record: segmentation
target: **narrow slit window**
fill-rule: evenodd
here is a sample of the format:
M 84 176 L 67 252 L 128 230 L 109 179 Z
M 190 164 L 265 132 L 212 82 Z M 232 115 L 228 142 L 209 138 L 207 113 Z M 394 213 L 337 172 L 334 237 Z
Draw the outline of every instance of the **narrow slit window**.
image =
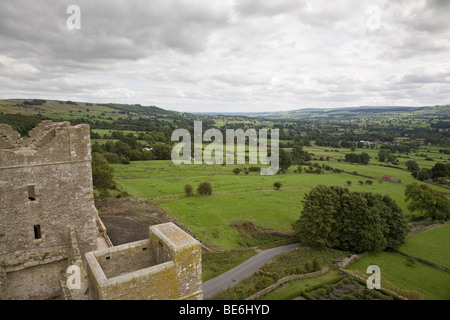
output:
M 34 228 L 34 235 L 35 239 L 41 239 L 41 230 L 40 225 L 35 225 Z
M 28 193 L 28 199 L 31 201 L 35 201 L 36 199 L 35 190 L 35 186 L 33 185 L 28 185 L 27 189 Z

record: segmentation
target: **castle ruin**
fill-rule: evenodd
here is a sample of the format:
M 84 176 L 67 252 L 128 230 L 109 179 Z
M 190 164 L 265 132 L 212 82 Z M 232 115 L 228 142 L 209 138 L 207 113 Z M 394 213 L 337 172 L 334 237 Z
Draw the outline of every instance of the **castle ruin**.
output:
M 23 137 L 8 125 L 0 123 L 0 299 L 201 299 L 201 254 L 200 243 L 171 223 L 150 227 L 149 239 L 114 247 L 110 241 L 104 241 L 105 230 L 94 204 L 91 163 L 90 130 L 87 124 L 71 126 L 69 122 L 44 121 L 29 132 L 28 137 Z M 76 265 L 81 271 L 81 285 L 74 289 L 67 285 L 68 267 Z

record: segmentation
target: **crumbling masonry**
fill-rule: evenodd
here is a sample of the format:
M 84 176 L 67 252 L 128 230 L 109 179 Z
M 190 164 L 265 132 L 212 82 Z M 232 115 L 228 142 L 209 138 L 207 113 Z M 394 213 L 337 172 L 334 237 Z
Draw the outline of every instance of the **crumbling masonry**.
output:
M 171 223 L 150 227 L 149 239 L 114 247 L 99 248 L 98 239 L 104 229 L 94 204 L 94 200 L 91 169 L 90 132 L 88 125 L 71 126 L 68 122 L 43 121 L 24 138 L 8 125 L 0 124 L 0 299 L 201 299 L 201 254 L 200 243 Z M 68 287 L 67 267 L 77 265 L 81 271 L 79 288 Z

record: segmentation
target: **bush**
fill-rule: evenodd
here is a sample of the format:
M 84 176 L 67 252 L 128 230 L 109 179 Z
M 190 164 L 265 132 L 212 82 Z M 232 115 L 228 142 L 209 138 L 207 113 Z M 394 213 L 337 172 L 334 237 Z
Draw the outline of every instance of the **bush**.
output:
M 412 267 L 415 266 L 416 262 L 414 258 L 415 257 L 408 257 L 407 260 L 407 265 Z
M 193 189 L 192 185 L 188 184 L 186 184 L 184 188 L 185 194 L 188 198 L 189 197 L 193 196 Z
M 322 266 L 322 261 L 320 260 L 321 259 L 315 258 L 312 263 L 312 267 L 314 271 L 318 271 L 322 269 L 323 265 Z
M 118 163 L 119 157 L 117 154 L 110 152 L 104 152 L 103 155 L 110 164 L 114 164 Z
M 234 174 L 237 175 L 241 172 L 240 168 L 234 168 L 233 171 Z
M 280 189 L 282 185 L 281 182 L 277 181 L 276 183 L 275 181 L 273 185 L 276 190 L 279 190 Z
M 208 182 L 203 182 L 199 184 L 197 190 L 198 195 L 203 196 L 208 196 L 212 194 L 212 187 L 210 183 Z

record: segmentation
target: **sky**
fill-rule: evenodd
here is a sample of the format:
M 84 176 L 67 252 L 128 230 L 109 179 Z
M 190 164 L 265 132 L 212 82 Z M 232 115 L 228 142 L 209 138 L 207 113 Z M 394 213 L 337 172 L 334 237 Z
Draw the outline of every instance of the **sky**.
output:
M 321 108 L 368 106 L 424 106 L 450 103 L 450 1 L 446 0 L 332 0 L 49 0 L 0 0 L 0 99 L 35 98 L 104 103 L 120 103 L 150 105 L 183 112 L 247 112 L 280 111 L 314 107 Z

